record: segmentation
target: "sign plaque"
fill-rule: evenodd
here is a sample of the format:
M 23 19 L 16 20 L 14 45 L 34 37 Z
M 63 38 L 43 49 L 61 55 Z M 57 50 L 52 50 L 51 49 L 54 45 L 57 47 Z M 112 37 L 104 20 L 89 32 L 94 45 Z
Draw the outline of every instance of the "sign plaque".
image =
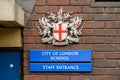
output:
M 92 51 L 90 50 L 30 50 L 30 71 L 33 72 L 91 72 L 92 70 L 92 62 L 91 64 L 92 59 L 91 61 Z
M 92 64 L 90 63 L 37 63 L 39 64 L 35 63 L 37 64 L 31 63 L 30 66 L 30 71 L 43 72 L 91 72 L 92 70 Z
M 30 62 L 91 62 L 91 57 L 92 53 L 91 55 L 91 50 L 30 50 Z

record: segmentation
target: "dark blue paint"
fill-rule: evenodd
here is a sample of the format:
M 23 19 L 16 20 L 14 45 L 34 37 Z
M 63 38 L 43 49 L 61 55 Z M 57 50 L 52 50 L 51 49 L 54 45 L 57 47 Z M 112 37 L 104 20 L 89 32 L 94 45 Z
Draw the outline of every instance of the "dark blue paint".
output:
M 92 64 L 90 63 L 31 63 L 30 66 L 30 71 L 32 72 L 36 71 L 34 72 L 91 72 L 92 70 Z M 73 69 L 68 68 L 68 65 L 70 68 L 70 66 L 74 67 L 72 66 L 76 66 L 78 67 L 72 68 Z M 63 68 L 58 68 L 58 66 L 62 67 Z M 66 69 L 65 66 L 67 66 L 67 67 Z
M 91 62 L 92 51 L 90 50 L 30 50 L 30 62 Z M 77 55 L 61 55 L 59 54 L 64 52 L 75 52 L 79 54 Z M 52 57 L 52 58 L 56 56 L 57 57 L 62 57 L 63 58 L 64 57 L 66 59 L 58 59 L 54 60 L 50 58 Z M 48 55 L 44 55 L 42 54 L 46 52 L 50 52 L 49 53 Z M 56 53 L 58 54 L 55 54 Z
M 20 80 L 20 75 L 19 71 L 20 65 L 20 52 L 16 51 L 0 51 L 0 80 Z M 10 68 L 10 64 L 13 64 L 15 66 L 12 68 Z

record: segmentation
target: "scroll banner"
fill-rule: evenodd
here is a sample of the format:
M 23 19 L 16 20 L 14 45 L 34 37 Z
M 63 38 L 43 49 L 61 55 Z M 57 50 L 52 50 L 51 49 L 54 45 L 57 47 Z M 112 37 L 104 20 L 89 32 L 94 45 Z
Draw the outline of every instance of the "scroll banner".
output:
M 30 50 L 30 71 L 35 72 L 91 72 L 92 70 L 92 62 L 91 64 L 92 58 L 92 51 L 90 50 Z

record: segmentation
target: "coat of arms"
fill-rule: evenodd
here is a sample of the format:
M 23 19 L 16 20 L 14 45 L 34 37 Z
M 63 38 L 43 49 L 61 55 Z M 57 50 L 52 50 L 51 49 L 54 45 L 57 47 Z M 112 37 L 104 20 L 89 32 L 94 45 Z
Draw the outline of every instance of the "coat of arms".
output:
M 60 9 L 57 13 L 57 14 L 52 13 L 48 13 L 50 14 L 46 16 L 48 17 L 41 17 L 43 18 L 39 19 L 39 23 L 40 25 L 38 27 L 39 33 L 42 37 L 42 43 L 49 43 L 55 45 L 66 45 L 70 43 L 79 43 L 79 38 L 78 36 L 82 34 L 82 27 L 83 29 L 82 22 L 82 18 L 80 17 L 74 17 L 73 18 L 72 13 L 63 13 L 62 9 Z

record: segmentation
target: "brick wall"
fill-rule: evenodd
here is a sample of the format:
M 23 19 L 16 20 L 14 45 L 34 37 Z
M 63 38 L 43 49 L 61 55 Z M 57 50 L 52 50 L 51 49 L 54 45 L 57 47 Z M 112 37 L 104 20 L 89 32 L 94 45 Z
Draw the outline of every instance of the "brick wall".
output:
M 96 7 L 92 8 L 91 6 L 90 8 L 90 0 L 36 0 L 36 2 L 34 6 L 34 8 L 29 18 L 27 25 L 24 29 L 24 53 L 24 58 L 23 62 L 24 62 L 23 68 L 24 72 L 24 80 L 120 80 L 120 8 L 104 7 L 99 7 L 101 8 Z M 93 50 L 93 62 L 92 60 L 93 66 L 93 72 L 91 73 L 33 73 L 29 72 L 29 50 L 32 49 L 89 49 Z M 41 42 L 41 38 L 38 33 L 38 31 L 36 28 L 38 25 L 38 19 L 44 16 L 46 12 L 57 12 L 61 6 L 64 12 L 73 11 L 75 16 L 83 16 L 83 25 L 84 27 L 82 36 L 80 36 L 80 44 L 71 44 L 67 46 L 64 46 L 58 47 L 47 44 L 42 44 Z

